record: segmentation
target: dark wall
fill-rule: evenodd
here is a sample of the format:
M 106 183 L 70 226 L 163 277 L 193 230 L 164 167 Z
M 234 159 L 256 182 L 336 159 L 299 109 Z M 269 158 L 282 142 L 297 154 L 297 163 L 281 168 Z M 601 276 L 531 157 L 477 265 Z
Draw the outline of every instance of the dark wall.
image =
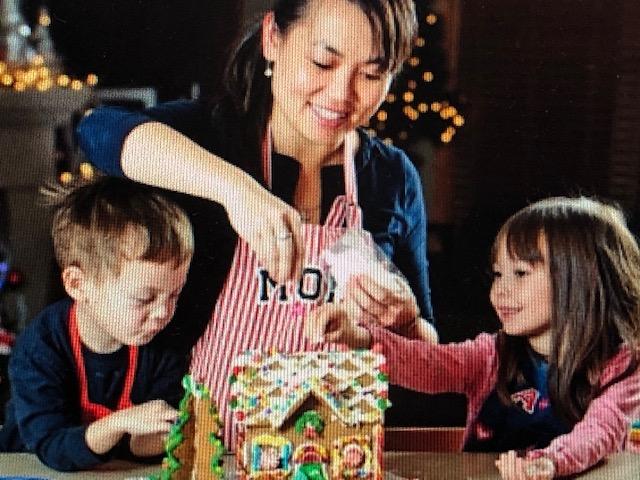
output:
M 625 71 L 633 70 L 628 61 L 635 62 L 635 72 L 640 69 L 639 41 L 635 45 L 635 55 L 624 55 L 623 33 L 632 12 L 640 17 L 638 3 L 625 0 L 546 0 L 534 2 L 515 2 L 511 0 L 463 0 L 459 72 L 460 89 L 468 100 L 465 127 L 452 146 L 456 149 L 456 226 L 449 242 L 447 260 L 435 259 L 432 280 L 443 337 L 459 339 L 498 326 L 488 303 L 488 253 L 495 233 L 506 217 L 529 202 L 550 195 L 593 194 L 617 200 L 609 181 L 612 160 L 614 119 L 620 107 L 617 92 L 624 79 L 621 58 L 625 58 Z M 633 100 L 640 111 L 638 95 Z
M 77 75 L 98 74 L 101 86 L 154 86 L 158 88 L 160 98 L 173 98 L 190 91 L 191 83 L 198 82 L 208 91 L 218 88 L 221 75 L 231 45 L 237 37 L 242 19 L 243 2 L 238 0 L 184 0 L 172 2 L 118 0 L 98 1 L 72 0 L 47 0 L 52 21 L 50 29 L 57 50 L 63 58 L 67 71 Z M 33 12 L 40 0 L 27 0 L 24 9 Z

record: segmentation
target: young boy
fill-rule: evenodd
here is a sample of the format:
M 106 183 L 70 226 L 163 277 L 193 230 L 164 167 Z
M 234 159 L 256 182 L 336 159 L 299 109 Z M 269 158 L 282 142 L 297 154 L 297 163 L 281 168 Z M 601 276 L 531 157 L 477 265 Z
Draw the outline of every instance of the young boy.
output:
M 172 353 L 158 350 L 148 342 L 168 324 L 174 312 L 178 296 L 185 282 L 193 250 L 192 230 L 188 219 L 181 210 L 146 187 L 120 179 L 105 178 L 73 190 L 59 200 L 52 231 L 56 256 L 62 271 L 62 281 L 70 298 L 49 306 L 34 319 L 17 340 L 9 366 L 12 397 L 7 407 L 6 423 L 0 433 L 0 451 L 28 451 L 36 453 L 42 462 L 57 470 L 76 470 L 89 469 L 112 458 L 139 459 L 161 454 L 164 438 L 177 415 L 175 408 L 180 398 L 184 360 Z

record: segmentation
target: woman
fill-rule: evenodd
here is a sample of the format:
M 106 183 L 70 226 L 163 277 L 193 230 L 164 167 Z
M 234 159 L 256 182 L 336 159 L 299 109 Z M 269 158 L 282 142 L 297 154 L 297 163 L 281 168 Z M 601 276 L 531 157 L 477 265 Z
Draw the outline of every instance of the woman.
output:
M 244 348 L 303 348 L 302 322 L 295 317 L 309 313 L 327 297 L 310 299 L 308 282 L 313 282 L 320 251 L 347 226 L 363 226 L 408 279 L 409 285 L 399 292 L 370 278 L 357 278 L 348 287 L 347 297 L 357 305 L 354 321 L 366 318 L 432 340 L 438 337 L 429 323 L 414 324 L 418 314 L 432 321 L 426 258 L 426 220 L 419 178 L 406 155 L 355 128 L 366 123 L 384 100 L 392 79 L 410 53 L 416 27 L 412 0 L 280 0 L 240 45 L 228 70 L 227 92 L 212 108 L 190 102 L 173 102 L 136 114 L 102 107 L 87 116 L 79 126 L 80 143 L 90 160 L 102 170 L 176 192 L 175 199 L 188 212 L 193 223 L 196 249 L 187 284 L 181 295 L 175 317 L 162 341 L 190 348 L 207 328 L 193 355 L 195 371 L 218 370 L 215 378 L 204 378 L 211 385 L 217 385 L 228 370 L 229 357 Z M 208 358 L 222 352 L 210 365 Z M 225 391 L 215 392 L 223 400 Z

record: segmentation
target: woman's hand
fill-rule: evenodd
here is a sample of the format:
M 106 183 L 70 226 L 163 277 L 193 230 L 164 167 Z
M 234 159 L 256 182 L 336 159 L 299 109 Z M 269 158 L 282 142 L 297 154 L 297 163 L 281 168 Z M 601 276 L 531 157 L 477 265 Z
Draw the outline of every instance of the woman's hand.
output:
M 359 309 L 354 305 L 347 302 L 331 303 L 322 305 L 310 312 L 305 319 L 305 335 L 310 342 L 315 343 L 321 343 L 325 342 L 338 343 L 343 343 L 353 348 L 370 348 L 371 342 L 371 336 L 368 330 L 357 323 L 360 313 Z
M 397 329 L 415 321 L 419 314 L 418 305 L 409 285 L 400 275 L 384 275 L 379 277 L 366 274 L 360 274 L 351 276 L 347 284 L 345 292 L 345 300 L 352 302 L 360 308 L 364 318 L 386 328 L 392 328 Z
M 555 472 L 555 468 L 553 463 L 550 459 L 543 457 L 535 459 L 519 458 L 513 450 L 506 453 L 501 453 L 495 464 L 504 480 L 550 480 L 554 478 Z
M 272 278 L 280 284 L 290 279 L 297 279 L 301 276 L 303 256 L 302 223 L 297 211 L 265 189 L 246 174 L 237 178 L 237 186 L 230 197 L 224 204 L 232 225 L 236 232 L 252 248 L 261 264 L 266 268 Z

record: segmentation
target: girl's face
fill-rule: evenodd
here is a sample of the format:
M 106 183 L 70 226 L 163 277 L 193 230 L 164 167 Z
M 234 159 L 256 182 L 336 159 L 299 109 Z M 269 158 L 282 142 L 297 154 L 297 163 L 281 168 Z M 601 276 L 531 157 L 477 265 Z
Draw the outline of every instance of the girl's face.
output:
M 274 62 L 272 82 L 273 101 L 272 120 L 274 135 L 286 135 L 294 144 L 307 143 L 336 146 L 341 142 L 345 133 L 355 127 L 366 123 L 379 107 L 387 94 L 392 76 L 388 71 L 379 72 L 379 60 L 380 52 L 374 38 L 368 18 L 357 6 L 345 0 L 313 0 L 309 4 L 305 15 L 284 34 L 279 33 L 271 14 L 266 16 L 263 25 L 263 52 L 266 59 Z
M 490 292 L 490 300 L 502 324 L 504 332 L 510 335 L 526 337 L 534 350 L 542 355 L 549 355 L 551 334 L 550 325 L 552 310 L 552 290 L 547 248 L 545 238 L 541 234 L 540 241 L 540 248 L 544 261 L 532 263 L 513 258 L 508 253 L 504 239 L 499 241 L 496 258 L 493 267 L 494 277 Z

